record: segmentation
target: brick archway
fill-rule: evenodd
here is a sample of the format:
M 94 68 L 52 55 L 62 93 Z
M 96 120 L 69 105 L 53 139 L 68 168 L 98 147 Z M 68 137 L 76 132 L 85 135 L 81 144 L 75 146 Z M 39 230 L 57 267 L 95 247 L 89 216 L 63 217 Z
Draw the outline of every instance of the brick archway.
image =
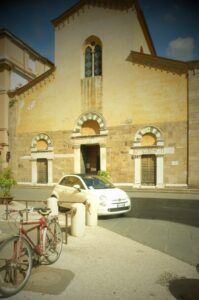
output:
M 102 115 L 98 113 L 93 112 L 89 112 L 81 115 L 76 122 L 76 125 L 73 131 L 72 137 L 76 137 L 81 135 L 81 133 L 80 131 L 83 124 L 88 121 L 93 120 L 91 121 L 96 121 L 99 125 L 100 131 L 100 135 L 107 134 L 106 126 L 105 121 Z
M 156 187 L 164 187 L 164 143 L 163 136 L 161 132 L 157 127 L 153 126 L 147 126 L 138 130 L 135 135 L 133 145 L 131 148 L 130 153 L 134 161 L 135 176 L 134 187 L 141 187 L 143 180 L 142 181 L 143 176 L 142 172 L 144 168 L 142 164 L 144 159 L 146 162 L 147 160 L 154 161 L 154 166 L 150 169 L 154 172 L 153 176 L 155 176 L 153 180 L 153 185 Z M 148 134 L 153 135 L 156 139 L 156 143 L 153 145 L 142 145 L 142 138 Z

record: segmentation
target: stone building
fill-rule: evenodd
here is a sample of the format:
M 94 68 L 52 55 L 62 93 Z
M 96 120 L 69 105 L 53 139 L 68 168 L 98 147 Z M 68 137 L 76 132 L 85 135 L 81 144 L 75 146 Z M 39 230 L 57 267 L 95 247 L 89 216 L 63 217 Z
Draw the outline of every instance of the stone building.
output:
M 157 56 L 146 22 L 137 1 L 124 0 L 120 1 L 82 0 L 53 21 L 55 32 L 55 65 L 35 79 L 17 90 L 8 93 L 13 104 L 9 111 L 9 150 L 11 154 L 11 166 L 16 173 L 18 182 L 37 184 L 51 184 L 67 173 L 95 173 L 99 170 L 108 170 L 114 183 L 127 183 L 139 188 L 149 186 L 161 188 L 169 186 L 182 187 L 199 185 L 196 175 L 199 169 L 198 144 L 196 140 L 199 130 L 198 117 L 198 75 L 197 70 L 198 62 L 187 63 L 168 59 Z
M 10 154 L 10 147 L 8 141 L 9 115 L 9 102 L 8 91 L 13 90 L 22 86 L 32 80 L 52 67 L 53 65 L 50 61 L 43 57 L 22 41 L 6 29 L 0 29 L 0 158 L 4 165 L 4 167 L 9 160 Z
M 189 127 L 188 136 L 188 149 L 189 153 L 188 158 L 188 186 L 193 187 L 199 187 L 199 130 L 199 61 L 188 62 L 188 120 Z

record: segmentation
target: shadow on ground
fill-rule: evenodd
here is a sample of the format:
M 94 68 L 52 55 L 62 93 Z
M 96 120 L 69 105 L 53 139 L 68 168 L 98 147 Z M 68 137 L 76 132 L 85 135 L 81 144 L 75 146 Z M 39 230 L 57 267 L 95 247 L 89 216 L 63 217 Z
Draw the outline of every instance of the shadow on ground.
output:
M 169 284 L 169 289 L 172 295 L 178 300 L 198 300 L 199 298 L 199 279 L 193 279 L 181 278 L 183 279 L 178 279 L 170 281 Z
M 199 227 L 199 201 L 194 200 L 174 199 L 149 199 L 140 198 L 136 199 L 131 199 L 132 203 L 132 209 L 125 217 L 132 218 L 158 220 L 168 221 L 197 227 Z
M 75 275 L 71 271 L 67 270 L 59 269 L 46 266 L 40 266 L 34 269 L 33 268 L 31 275 L 27 284 L 24 290 L 25 290 L 47 294 L 56 295 L 61 294 L 67 287 L 73 279 Z
M 98 221 L 99 225 L 109 230 L 143 244 L 158 250 L 175 257 L 194 266 L 199 262 L 199 201 L 194 200 L 168 199 L 146 199 L 138 198 L 136 199 L 131 199 L 132 203 L 132 210 L 124 215 L 107 216 L 99 217 Z

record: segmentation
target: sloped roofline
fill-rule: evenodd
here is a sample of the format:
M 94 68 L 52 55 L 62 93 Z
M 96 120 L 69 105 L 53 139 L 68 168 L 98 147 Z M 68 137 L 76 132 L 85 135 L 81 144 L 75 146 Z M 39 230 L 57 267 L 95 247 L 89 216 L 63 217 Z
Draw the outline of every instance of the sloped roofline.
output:
M 134 51 L 131 51 L 127 59 L 127 61 L 129 61 L 133 63 L 150 67 L 157 69 L 169 71 L 173 73 L 182 74 L 186 74 L 189 68 L 189 62 L 185 62 L 177 60 L 171 59 L 166 58 L 152 55 L 138 52 Z
M 35 56 L 40 60 L 46 63 L 51 67 L 54 66 L 54 63 L 50 61 L 50 60 L 45 57 L 41 55 L 36 51 L 19 38 L 8 30 L 9 29 L 4 28 L 0 28 L 0 38 L 6 36 L 10 38 L 10 39 L 14 41 L 14 43 L 18 45 L 19 47 L 24 48 L 30 53 Z
M 199 69 L 199 60 L 195 60 L 193 61 L 189 61 L 187 62 L 189 70 Z
M 41 75 L 30 81 L 26 84 L 21 87 L 16 89 L 13 91 L 9 91 L 8 93 L 9 97 L 13 98 L 14 96 L 19 95 L 31 88 L 49 76 L 55 71 L 56 68 L 53 64 L 53 67 L 48 70 L 44 73 L 41 74 Z
M 105 0 L 107 1 L 101 0 L 81 0 L 68 9 L 66 11 L 56 18 L 52 20 L 52 24 L 56 27 L 66 19 L 68 18 L 75 13 L 85 5 L 91 5 L 108 8 L 107 7 L 123 10 L 128 9 L 134 6 L 136 11 L 139 22 L 141 26 L 147 43 L 149 48 L 152 55 L 156 55 L 156 51 L 149 31 L 144 15 L 140 7 L 139 2 L 138 0 Z

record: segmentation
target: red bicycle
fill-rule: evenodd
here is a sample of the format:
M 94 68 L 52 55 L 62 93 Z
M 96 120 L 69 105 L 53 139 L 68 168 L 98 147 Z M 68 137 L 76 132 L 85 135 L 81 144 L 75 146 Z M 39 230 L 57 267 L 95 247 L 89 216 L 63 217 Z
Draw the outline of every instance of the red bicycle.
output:
M 12 209 L 7 211 L 7 214 L 18 213 L 20 217 L 18 234 L 0 242 L 0 293 L 4 296 L 11 296 L 19 292 L 27 283 L 34 263 L 39 263 L 50 264 L 55 262 L 60 256 L 62 249 L 62 232 L 57 217 L 50 217 L 49 215 L 51 211 L 49 208 L 31 208 L 33 209 L 14 210 Z M 36 220 L 24 221 L 24 213 L 31 212 L 32 211 L 36 211 L 42 216 Z M 37 230 L 36 241 L 33 241 L 33 237 L 29 233 L 35 229 Z M 26 230 L 23 226 L 36 225 Z

